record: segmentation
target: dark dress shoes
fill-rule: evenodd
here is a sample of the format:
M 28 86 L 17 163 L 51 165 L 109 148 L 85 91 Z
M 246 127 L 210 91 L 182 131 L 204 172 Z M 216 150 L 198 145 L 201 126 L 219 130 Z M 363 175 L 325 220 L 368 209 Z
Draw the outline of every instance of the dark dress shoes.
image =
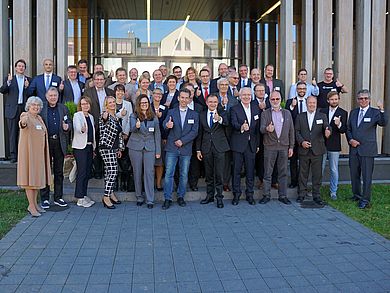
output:
M 114 209 L 117 208 L 113 205 L 115 204 L 109 205 L 107 205 L 104 200 L 103 198 L 102 200 L 103 206 L 107 208 L 108 209 Z
M 170 200 L 165 200 L 163 204 L 162 209 L 165 210 L 169 209 L 172 203 L 172 201 Z
M 145 202 L 137 201 L 137 206 L 142 206 L 144 203 Z
M 291 183 L 288 187 L 292 189 L 297 187 L 297 184 L 293 183 Z
M 217 208 L 223 208 L 224 207 L 223 200 L 219 198 L 217 198 Z
M 270 197 L 266 196 L 263 196 L 263 198 L 259 200 L 260 205 L 261 204 L 265 204 L 269 202 L 270 201 Z
M 163 188 L 161 187 L 156 187 L 157 191 L 163 191 Z
M 360 200 L 358 206 L 359 209 L 363 209 L 371 207 L 370 206 L 370 205 L 369 201 L 365 200 Z
M 360 201 L 360 198 L 358 196 L 354 195 L 350 198 L 352 201 Z
M 182 207 L 186 206 L 186 203 L 182 197 L 179 197 L 177 200 L 179 206 Z
M 313 200 L 316 204 L 321 205 L 326 205 L 326 202 L 322 201 L 323 200 L 319 197 L 317 198 L 313 198 Z
M 291 201 L 286 197 L 282 197 L 277 199 L 279 200 L 279 201 L 287 205 L 291 205 Z
M 10 158 L 10 163 L 16 163 L 17 161 L 17 159 L 16 158 L 12 158 L 11 160 Z
M 235 195 L 234 196 L 232 201 L 232 205 L 238 205 L 239 201 L 239 197 L 241 196 Z
M 147 207 L 148 209 L 152 209 L 153 208 L 153 204 L 149 203 L 148 202 Z
M 202 200 L 201 200 L 200 204 L 207 204 L 213 202 L 214 202 L 214 197 L 210 196 L 206 196 L 206 198 Z
M 304 201 L 304 197 L 300 196 L 298 196 L 296 200 L 297 203 L 302 203 Z
M 116 204 L 120 204 L 123 203 L 119 200 L 115 200 L 117 201 L 113 200 L 110 196 L 110 199 L 111 203 Z
M 253 196 L 248 196 L 246 199 L 249 204 L 251 205 L 255 205 L 255 199 L 254 201 Z

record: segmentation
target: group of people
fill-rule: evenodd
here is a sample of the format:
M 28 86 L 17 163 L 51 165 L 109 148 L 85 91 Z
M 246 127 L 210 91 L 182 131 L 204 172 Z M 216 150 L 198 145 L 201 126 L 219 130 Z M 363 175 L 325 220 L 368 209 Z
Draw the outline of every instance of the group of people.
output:
M 287 197 L 287 188 L 298 188 L 297 202 L 303 202 L 308 192 L 307 185 L 310 169 L 312 174 L 312 193 L 314 202 L 322 204 L 320 189 L 325 163 L 328 158 L 330 169 L 330 194 L 333 200 L 337 198 L 338 175 L 338 160 L 341 149 L 341 135 L 345 132 L 350 148 L 350 164 L 353 199 L 358 200 L 360 209 L 369 206 L 374 158 L 377 154 L 376 127 L 387 125 L 388 117 L 381 102 L 372 108 L 370 91 L 362 89 L 357 94 L 358 107 L 349 114 L 339 106 L 340 94 L 349 90 L 335 77 L 331 68 L 325 68 L 323 82 L 307 81 L 307 70 L 299 69 L 297 82 L 292 85 L 285 101 L 283 81 L 274 78 L 274 65 L 268 64 L 264 69 L 264 77 L 257 67 L 248 72 L 248 66 L 244 64 L 237 68 L 221 63 L 218 68 L 219 76 L 211 80 L 211 71 L 207 66 L 198 71 L 192 67 L 187 68 L 184 77 L 179 66 L 172 68 L 172 75 L 168 75 L 167 67 L 162 65 L 152 73 L 153 82 L 148 71 L 139 75 L 134 67 L 129 72 L 130 82 L 125 68 L 117 68 L 114 83 L 112 72 L 106 78 L 102 64 L 94 64 L 94 72 L 89 74 L 86 60 L 80 60 L 77 66 L 72 65 L 67 68 L 68 79 L 63 80 L 53 72 L 53 61 L 47 58 L 43 63 L 44 73 L 33 78 L 25 76 L 26 63 L 23 59 L 15 62 L 15 74 L 7 77 L 0 91 L 7 94 L 5 115 L 9 131 L 11 161 L 18 161 L 18 185 L 25 189 L 29 202 L 28 211 L 36 217 L 50 207 L 49 194 L 52 169 L 54 174 L 54 205 L 67 206 L 63 198 L 63 163 L 70 140 L 77 166 L 75 196 L 79 207 L 91 207 L 94 203 L 88 196 L 88 181 L 91 177 L 102 178 L 104 173 L 105 188 L 102 204 L 111 210 L 121 203 L 114 192 L 118 176 L 118 169 L 126 159 L 130 160 L 138 206 L 145 204 L 152 209 L 155 202 L 155 188 L 164 193 L 163 210 L 172 206 L 172 194 L 176 183 L 177 204 L 184 207 L 187 182 L 192 190 L 198 190 L 198 180 L 203 172 L 207 184 L 206 195 L 201 204 L 215 202 L 218 209 L 223 207 L 223 191 L 233 191 L 232 205 L 238 205 L 243 192 L 241 188 L 241 176 L 245 174 L 245 200 L 252 205 L 256 204 L 253 197 L 256 175 L 264 192 L 259 204 L 269 203 L 271 186 L 278 188 L 279 201 L 285 204 L 292 204 Z M 66 106 L 67 101 L 77 104 L 77 110 L 72 119 Z M 291 180 L 288 184 L 288 163 L 289 159 Z M 37 205 L 37 196 L 40 189 L 41 205 Z M 360 185 L 363 177 L 363 191 Z

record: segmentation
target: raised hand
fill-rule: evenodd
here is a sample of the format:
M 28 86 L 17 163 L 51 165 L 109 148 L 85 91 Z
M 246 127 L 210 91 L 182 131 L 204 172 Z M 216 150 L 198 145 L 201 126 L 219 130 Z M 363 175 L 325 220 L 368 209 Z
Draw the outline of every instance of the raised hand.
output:
M 81 132 L 84 133 L 87 131 L 87 126 L 85 122 L 81 128 Z
M 249 131 L 249 126 L 246 120 L 245 120 L 241 127 L 241 131 Z
M 24 82 L 24 86 L 26 89 L 29 85 L 29 82 L 27 78 L 25 78 Z
M 384 109 L 382 101 L 378 100 L 377 102 L 377 106 L 380 111 L 384 111 L 382 110 Z
M 297 99 L 293 98 L 291 106 L 292 105 L 294 108 L 297 104 Z
M 317 85 L 315 77 L 313 77 L 312 81 L 312 85 L 315 86 Z
M 174 124 L 173 123 L 171 115 L 169 119 L 169 120 L 166 124 L 166 126 L 168 129 L 172 129 Z
M 126 116 L 127 112 L 128 111 L 124 108 L 122 108 L 121 112 L 121 116 Z
M 109 119 L 108 118 L 108 114 L 109 116 L 108 112 L 104 112 L 102 115 L 102 118 L 105 120 Z
M 139 129 L 141 127 L 141 123 L 139 118 L 137 118 L 136 123 L 136 128 Z
M 271 133 L 274 132 L 275 128 L 272 121 L 270 123 L 266 128 L 267 131 Z
M 13 78 L 11 74 L 12 73 L 9 73 L 7 79 L 9 82 L 12 81 L 12 77 Z
M 343 85 L 337 78 L 336 80 L 336 86 L 338 87 L 342 87 Z
M 266 107 L 266 103 L 263 101 L 262 100 L 259 104 L 259 108 L 262 110 L 264 110 Z
M 62 127 L 64 131 L 67 131 L 69 129 L 69 125 L 64 121 L 62 123 Z
M 341 116 L 337 116 L 339 117 L 334 117 L 334 122 L 336 126 L 339 126 L 341 121 L 340 122 Z
M 330 137 L 331 133 L 330 129 L 328 128 L 330 127 L 326 127 L 325 132 L 325 137 L 328 138 Z
M 217 122 L 220 120 L 220 116 L 218 115 L 217 111 L 216 111 L 213 117 L 213 120 Z

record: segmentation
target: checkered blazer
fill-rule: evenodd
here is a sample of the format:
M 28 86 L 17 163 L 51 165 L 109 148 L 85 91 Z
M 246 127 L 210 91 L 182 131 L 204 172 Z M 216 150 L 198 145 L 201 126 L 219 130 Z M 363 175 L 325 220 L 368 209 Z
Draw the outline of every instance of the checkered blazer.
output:
M 122 150 L 124 149 L 124 145 L 122 136 L 118 129 L 119 121 L 117 117 L 110 115 L 108 115 L 108 117 L 107 121 L 103 121 L 102 113 L 99 118 L 99 135 L 100 133 L 99 141 L 99 145 L 101 148 L 112 149 L 113 146 L 118 135 L 119 137 L 119 149 Z

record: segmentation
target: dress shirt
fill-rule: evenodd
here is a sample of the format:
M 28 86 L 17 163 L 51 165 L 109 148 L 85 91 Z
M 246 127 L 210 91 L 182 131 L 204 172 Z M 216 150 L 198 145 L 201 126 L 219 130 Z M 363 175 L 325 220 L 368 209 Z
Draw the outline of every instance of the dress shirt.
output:
M 18 104 L 23 104 L 23 98 L 24 82 L 24 75 L 15 74 L 18 86 L 19 93 L 18 94 Z
M 250 103 L 247 108 L 245 107 L 243 103 L 241 103 L 242 105 L 247 118 L 247 122 L 250 127 L 251 121 L 251 110 Z
M 163 83 L 158 83 L 160 84 L 156 83 L 154 84 L 154 88 L 160 88 L 162 91 L 163 94 L 165 92 L 164 88 Z
M 315 113 L 315 111 L 311 113 L 308 110 L 307 112 L 307 116 L 309 128 L 310 132 L 312 129 L 312 127 L 316 111 Z
M 307 98 L 302 98 L 302 99 L 299 97 L 297 97 L 297 103 L 296 107 L 298 107 L 298 113 L 301 113 L 300 108 L 300 103 L 302 103 L 302 113 L 307 112 L 306 99 Z M 292 104 L 291 103 L 290 109 L 293 110 Z M 301 101 L 303 102 L 300 102 Z
M 269 88 L 270 93 L 272 93 L 273 89 L 273 80 L 272 78 L 270 79 L 264 79 L 266 80 L 266 84 Z
M 46 88 L 47 75 L 48 76 L 49 76 L 48 88 L 50 88 L 52 77 L 53 73 L 46 73 L 45 71 L 44 76 L 44 83 Z
M 328 111 L 329 119 L 329 124 L 330 124 L 333 118 L 335 113 L 338 108 L 338 106 L 335 108 L 329 107 L 329 113 Z M 340 123 L 340 124 L 336 127 L 341 128 L 342 124 L 341 120 Z
M 280 137 L 282 131 L 283 125 L 283 115 L 281 109 L 281 108 L 277 111 L 272 108 L 272 119 L 275 130 L 276 133 L 278 138 Z
M 216 120 L 215 117 L 216 110 L 213 111 L 207 110 L 207 121 L 210 127 L 211 127 L 210 124 L 210 113 L 213 113 L 213 121 L 214 123 L 218 123 L 222 124 L 223 118 L 220 116 L 219 115 L 219 120 Z
M 59 121 L 59 114 L 57 105 L 54 107 L 52 107 L 48 105 L 47 110 L 47 121 L 48 125 L 47 126 L 48 130 L 48 134 L 49 136 L 58 135 L 59 133 L 59 127 L 61 123 L 61 121 Z
M 104 88 L 100 89 L 100 91 L 97 87 L 96 89 L 97 93 L 99 102 L 100 110 L 100 112 L 103 112 L 104 110 L 104 101 L 106 96 L 106 92 L 105 92 Z
M 306 93 L 304 97 L 306 98 L 309 96 L 318 96 L 319 94 L 319 87 L 317 86 L 318 85 L 314 86 L 311 84 L 306 82 L 306 89 L 307 87 Z M 297 84 L 295 83 L 291 85 L 289 95 L 289 99 L 293 98 L 297 96 L 297 92 L 296 88 Z
M 191 101 L 187 106 L 189 109 L 194 110 L 194 101 Z
M 80 87 L 77 80 L 69 80 L 71 85 L 74 97 L 74 103 L 77 104 L 78 104 L 79 101 L 81 97 L 81 92 Z
M 184 109 L 179 107 L 180 112 L 181 124 L 182 128 L 184 127 L 185 119 L 187 112 L 187 107 L 185 108 Z
M 243 87 L 247 86 L 248 82 L 248 78 L 243 78 L 245 79 L 242 79 L 241 83 L 241 87 Z

